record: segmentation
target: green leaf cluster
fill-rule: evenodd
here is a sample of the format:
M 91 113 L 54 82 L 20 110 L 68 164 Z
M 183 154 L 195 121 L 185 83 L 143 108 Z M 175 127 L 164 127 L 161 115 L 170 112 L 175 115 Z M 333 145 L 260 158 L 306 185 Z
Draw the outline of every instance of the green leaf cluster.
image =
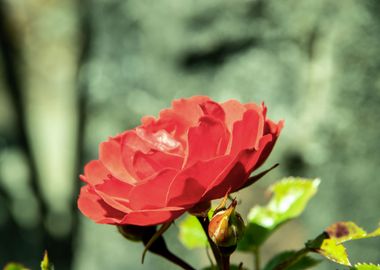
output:
M 320 181 L 319 179 L 309 179 L 289 177 L 281 180 L 269 187 L 269 191 L 272 195 L 268 203 L 264 206 L 254 206 L 250 211 L 247 218 L 247 224 L 244 236 L 238 245 L 238 250 L 245 252 L 250 252 L 254 255 L 256 260 L 258 260 L 260 248 L 271 235 L 284 224 L 302 214 L 311 198 L 316 194 Z M 264 266 L 263 270 L 301 270 L 310 268 L 321 262 L 307 255 L 311 252 L 317 253 L 330 260 L 342 265 L 348 266 L 353 270 L 380 270 L 380 266 L 371 264 L 357 264 L 352 267 L 348 257 L 346 249 L 343 244 L 348 241 L 379 236 L 380 236 L 380 227 L 369 233 L 351 221 L 345 222 L 338 222 L 325 229 L 323 233 L 318 236 L 314 239 L 307 242 L 303 248 L 297 251 L 286 251 L 276 255 Z M 188 215 L 180 224 L 180 240 L 187 248 L 196 248 L 205 247 L 209 244 L 203 230 L 196 217 Z M 259 263 L 257 263 L 255 268 L 259 268 Z

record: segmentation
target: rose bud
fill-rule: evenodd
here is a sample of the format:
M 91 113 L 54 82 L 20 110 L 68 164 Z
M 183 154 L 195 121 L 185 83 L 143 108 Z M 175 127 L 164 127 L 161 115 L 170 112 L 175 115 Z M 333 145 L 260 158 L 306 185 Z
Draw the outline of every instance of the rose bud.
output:
M 234 200 L 228 208 L 224 210 L 220 210 L 215 214 L 211 220 L 209 225 L 208 230 L 209 235 L 212 240 L 220 249 L 222 253 L 226 251 L 230 253 L 235 250 L 237 244 L 239 240 L 242 236 L 245 228 L 244 222 L 240 214 L 235 211 L 235 208 L 237 204 L 237 200 Z

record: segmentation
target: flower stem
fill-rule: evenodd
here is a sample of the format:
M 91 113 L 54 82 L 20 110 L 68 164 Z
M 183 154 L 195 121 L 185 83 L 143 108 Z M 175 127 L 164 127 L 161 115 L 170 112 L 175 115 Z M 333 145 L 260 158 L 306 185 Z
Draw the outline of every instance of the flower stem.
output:
M 257 247 L 253 250 L 254 260 L 255 270 L 260 270 L 260 252 L 259 247 Z
M 174 254 L 168 249 L 164 239 L 161 235 L 160 237 L 155 240 L 151 245 L 148 250 L 151 252 L 156 254 L 181 267 L 182 269 L 187 270 L 196 270 L 186 262 Z M 143 241 L 146 246 L 147 241 Z
M 222 270 L 230 270 L 230 254 L 226 255 L 228 254 L 223 254 L 221 257 L 222 264 L 221 267 Z
M 171 252 L 168 248 L 164 239 L 162 235 L 166 230 L 170 224 L 166 225 L 168 226 L 164 225 L 159 231 L 156 230 L 156 226 L 151 226 L 139 227 L 135 226 L 126 228 L 126 226 L 118 226 L 118 229 L 122 236 L 128 240 L 131 240 L 131 235 L 138 237 L 134 240 L 142 241 L 147 251 L 149 251 L 164 258 L 180 267 L 185 270 L 196 270 L 192 266 Z M 142 258 L 142 264 L 145 254 L 145 249 Z
M 277 266 L 274 270 L 284 270 L 288 269 L 288 268 L 296 263 L 306 255 L 310 250 L 309 248 L 305 247 L 298 251 L 292 256 L 288 259 L 286 260 L 282 263 Z
M 216 262 L 220 269 L 221 269 L 222 261 L 222 257 L 220 252 L 218 248 L 215 244 L 210 237 L 208 233 L 209 220 L 207 216 L 206 218 L 201 217 L 197 217 L 206 235 L 212 251 L 215 258 Z

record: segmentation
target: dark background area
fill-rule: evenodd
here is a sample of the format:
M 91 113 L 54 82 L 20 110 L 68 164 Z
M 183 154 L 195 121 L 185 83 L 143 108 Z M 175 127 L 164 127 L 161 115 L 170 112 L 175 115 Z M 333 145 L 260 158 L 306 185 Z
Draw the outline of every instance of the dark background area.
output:
M 81 216 L 75 205 L 80 184 L 78 178 L 84 163 L 97 157 L 97 145 L 110 136 L 137 125 L 141 116 L 158 113 L 160 109 L 170 106 L 171 99 L 199 94 L 208 95 L 219 102 L 233 97 L 243 102 L 266 102 L 271 119 L 286 119 L 286 126 L 267 165 L 278 162 L 282 165 L 254 187 L 241 193 L 246 213 L 253 204 L 264 201 L 263 191 L 271 183 L 285 176 L 320 177 L 322 181 L 319 192 L 302 218 L 283 227 L 286 237 L 277 232 L 263 251 L 265 259 L 279 250 L 299 247 L 334 221 L 353 220 L 369 231 L 379 223 L 380 187 L 379 171 L 380 159 L 380 2 L 376 0 L 347 1 L 281 0 L 188 1 L 166 0 L 157 1 L 127 0 L 1 0 L 0 8 L 0 267 L 10 261 L 18 261 L 36 270 L 45 248 L 58 269 L 177 269 L 150 254 L 143 266 L 139 264 L 141 245 L 124 241 L 111 226 L 95 224 Z M 353 262 L 364 261 L 380 262 L 380 239 L 370 239 L 348 245 Z M 204 251 L 187 252 L 175 239 L 179 229 L 175 227 L 168 232 L 173 248 L 187 259 L 198 262 L 197 267 L 208 265 Z M 243 255 L 233 260 L 243 260 L 248 267 L 253 263 L 250 257 Z M 323 263 L 317 269 L 336 269 L 335 265 Z

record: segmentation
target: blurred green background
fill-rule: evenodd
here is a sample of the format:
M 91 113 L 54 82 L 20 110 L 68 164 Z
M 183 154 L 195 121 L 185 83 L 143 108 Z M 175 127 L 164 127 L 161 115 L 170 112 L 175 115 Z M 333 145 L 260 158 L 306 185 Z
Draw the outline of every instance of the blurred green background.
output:
M 141 116 L 158 113 L 160 109 L 169 106 L 172 99 L 199 94 L 209 95 L 218 101 L 234 98 L 244 102 L 265 102 L 269 108 L 269 116 L 273 119 L 286 119 L 286 126 L 266 167 L 278 161 L 282 165 L 254 187 L 239 194 L 244 203 L 240 210 L 245 214 L 254 203 L 265 201 L 264 191 L 269 184 L 284 176 L 320 177 L 322 182 L 318 193 L 300 220 L 289 223 L 273 236 L 264 250 L 264 260 L 279 250 L 301 247 L 304 241 L 317 235 L 327 226 L 335 221 L 352 220 L 371 231 L 380 220 L 380 15 L 380 0 L 342 0 L 338 1 L 316 0 L 197 0 L 189 1 L 167 0 L 156 1 L 140 0 L 1 0 L 0 5 L 1 50 L 0 59 L 0 267 L 9 261 L 18 261 L 36 270 L 44 249 L 48 249 L 57 269 L 177 269 L 154 255 L 149 254 L 144 265 L 140 265 L 141 245 L 127 242 L 118 235 L 114 227 L 95 224 L 81 216 L 75 205 L 80 184 L 78 177 L 85 162 L 97 158 L 97 145 L 110 136 L 137 125 Z M 380 262 L 380 240 L 372 239 L 349 244 L 349 252 L 353 262 L 364 261 Z M 167 236 L 173 249 L 199 268 L 208 264 L 204 250 L 188 252 L 176 239 L 178 228 L 174 225 Z M 232 260 L 252 268 L 252 259 L 247 255 L 236 255 Z M 337 269 L 335 265 L 323 262 L 317 269 Z

